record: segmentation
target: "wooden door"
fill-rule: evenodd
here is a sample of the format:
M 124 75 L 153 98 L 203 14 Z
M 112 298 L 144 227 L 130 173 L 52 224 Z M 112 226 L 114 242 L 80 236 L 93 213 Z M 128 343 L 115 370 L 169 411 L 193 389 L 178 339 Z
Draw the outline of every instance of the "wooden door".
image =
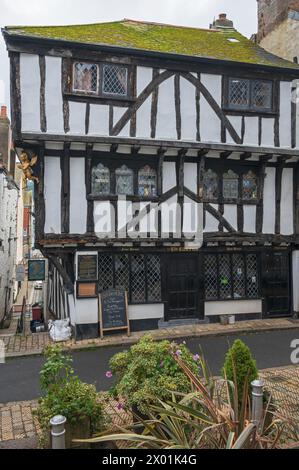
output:
M 262 286 L 263 296 L 266 301 L 266 315 L 270 317 L 276 317 L 291 316 L 291 310 L 290 305 L 291 301 L 290 296 L 290 272 L 289 253 L 285 252 L 274 253 L 272 252 L 263 254 L 262 271 Z

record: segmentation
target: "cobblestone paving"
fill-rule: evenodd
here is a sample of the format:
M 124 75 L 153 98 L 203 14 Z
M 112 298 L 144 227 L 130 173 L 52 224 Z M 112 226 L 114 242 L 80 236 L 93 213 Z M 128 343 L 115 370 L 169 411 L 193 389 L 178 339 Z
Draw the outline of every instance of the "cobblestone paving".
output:
M 155 338 L 159 340 L 170 338 L 199 337 L 225 334 L 250 332 L 299 328 L 299 320 L 279 319 L 273 319 L 269 320 L 263 320 L 241 321 L 233 325 L 210 324 L 182 326 L 174 328 L 155 330 L 149 332 Z M 42 353 L 44 349 L 51 341 L 48 333 L 30 334 L 25 336 L 11 335 L 4 335 L 2 329 L 2 334 L 0 340 L 4 341 L 7 357 L 15 357 L 38 354 Z M 129 338 L 127 335 L 107 336 L 102 340 L 100 338 L 80 341 L 71 340 L 62 344 L 66 350 L 78 350 L 99 347 L 134 344 L 146 333 L 144 332 L 134 332 Z
M 279 414 L 285 417 L 294 419 L 299 422 L 299 366 L 260 371 L 260 375 L 263 379 L 267 388 L 273 396 L 278 407 Z M 30 401 L 26 402 L 9 403 L 5 405 L 0 405 L 0 442 L 4 442 L 30 438 L 37 436 L 40 431 L 37 420 L 33 415 L 33 411 L 37 406 L 37 401 Z M 117 411 L 117 403 L 105 394 L 104 399 L 106 411 L 111 417 L 115 430 L 131 422 L 131 415 L 123 411 Z M 124 443 L 120 443 L 120 447 L 124 446 Z

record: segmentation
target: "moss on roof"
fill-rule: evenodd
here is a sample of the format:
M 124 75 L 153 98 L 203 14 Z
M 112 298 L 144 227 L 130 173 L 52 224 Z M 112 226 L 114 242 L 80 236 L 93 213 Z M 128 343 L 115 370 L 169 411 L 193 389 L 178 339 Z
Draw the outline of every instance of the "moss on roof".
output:
M 121 21 L 86 25 L 59 26 L 9 27 L 5 29 L 9 35 L 14 35 L 59 40 L 73 41 L 79 43 L 115 46 L 171 54 L 175 54 L 196 57 L 219 59 L 246 63 L 299 69 L 296 65 L 272 55 L 242 35 L 234 29 L 229 28 L 218 30 L 202 29 L 128 20 Z

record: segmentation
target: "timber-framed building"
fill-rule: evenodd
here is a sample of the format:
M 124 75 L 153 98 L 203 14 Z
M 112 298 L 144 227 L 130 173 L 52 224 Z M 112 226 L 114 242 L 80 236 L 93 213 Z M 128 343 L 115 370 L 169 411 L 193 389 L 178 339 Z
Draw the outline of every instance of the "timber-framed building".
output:
M 293 81 L 299 78 L 299 67 L 267 52 L 237 32 L 230 21 L 223 14 L 208 30 L 126 20 L 92 25 L 57 27 L 6 27 L 3 32 L 10 58 L 13 138 L 18 154 L 25 150 L 29 157 L 38 156 L 34 171 L 36 178 L 36 245 L 50 261 L 49 308 L 57 318 L 70 317 L 78 338 L 91 338 L 99 335 L 98 292 L 115 287 L 123 287 L 128 291 L 130 321 L 132 330 L 151 329 L 172 321 L 218 321 L 221 314 L 235 314 L 238 319 L 291 316 L 299 312 L 299 191 L 299 121 Z M 191 232 L 196 216 L 203 233 L 203 245 L 195 249 L 186 243 L 185 232 Z M 131 237 L 132 219 L 138 215 L 137 236 Z M 162 207 L 157 218 L 151 214 L 151 203 Z M 177 208 L 170 218 L 167 208 L 170 202 Z M 203 207 L 202 223 L 199 214 L 198 207 Z M 163 236 L 167 224 L 168 236 Z

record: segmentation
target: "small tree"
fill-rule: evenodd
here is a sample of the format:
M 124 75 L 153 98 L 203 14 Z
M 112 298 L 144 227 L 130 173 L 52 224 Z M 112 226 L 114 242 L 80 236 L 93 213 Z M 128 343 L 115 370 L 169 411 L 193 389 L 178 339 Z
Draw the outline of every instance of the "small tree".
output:
M 232 382 L 237 386 L 237 390 L 239 403 L 243 402 L 242 401 L 244 389 L 244 385 L 249 384 L 258 378 L 258 370 L 256 364 L 256 362 L 253 358 L 250 350 L 244 342 L 240 340 L 236 340 L 233 345 L 229 350 L 227 354 L 222 372 L 223 376 L 228 380 Z

